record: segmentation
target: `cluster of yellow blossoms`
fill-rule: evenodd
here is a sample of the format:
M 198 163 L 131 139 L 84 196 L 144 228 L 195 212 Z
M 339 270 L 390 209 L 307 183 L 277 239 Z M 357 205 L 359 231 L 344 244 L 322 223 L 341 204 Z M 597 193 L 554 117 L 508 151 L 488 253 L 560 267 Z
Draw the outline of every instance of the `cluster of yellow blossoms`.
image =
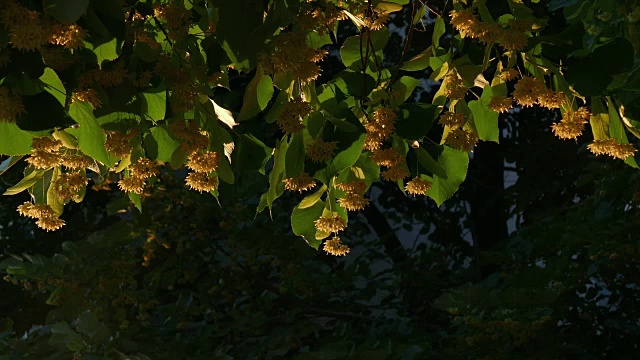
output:
M 405 190 L 409 193 L 413 195 L 425 195 L 428 190 L 432 188 L 432 183 L 419 177 L 416 177 L 409 181 L 405 187 Z
M 325 233 L 333 233 L 334 235 L 332 239 L 326 241 L 323 247 L 324 251 L 335 256 L 342 256 L 347 254 L 350 250 L 348 246 L 342 243 L 341 239 L 336 234 L 346 228 L 346 222 L 339 214 L 333 213 L 332 215 L 324 216 L 324 215 L 315 221 L 315 226 L 318 231 Z
M 30 165 L 37 169 L 48 169 L 60 165 L 63 159 L 61 155 L 58 151 L 63 145 L 61 141 L 53 139 L 49 137 L 40 137 L 38 138 L 33 138 L 32 143 L 32 148 L 30 156 L 26 160 Z
M 543 81 L 537 78 L 525 76 L 519 80 L 515 87 L 513 94 L 513 97 L 517 103 L 525 107 L 532 106 L 536 104 L 551 109 L 556 109 L 566 103 L 565 95 L 561 92 L 548 89 Z
M 77 24 L 60 24 L 45 16 L 39 12 L 30 10 L 23 6 L 18 1 L 12 0 L 5 0 L 0 11 L 0 21 L 8 31 L 9 35 L 9 41 L 15 49 L 28 51 L 35 50 L 39 50 L 47 43 L 63 46 L 68 49 L 77 49 L 83 45 L 83 41 L 86 36 L 86 31 Z
M 270 50 L 269 54 L 262 54 L 259 59 L 261 64 L 265 71 L 271 74 L 290 73 L 293 75 L 294 79 L 302 83 L 307 83 L 318 78 L 320 74 L 320 66 L 316 63 L 320 61 L 328 54 L 326 50 L 310 48 L 307 44 L 307 32 L 293 31 L 295 32 L 284 32 L 275 37 L 270 46 Z
M 137 194 L 142 194 L 147 178 L 158 175 L 158 171 L 154 162 L 147 158 L 138 158 L 137 162 L 129 167 L 129 177 L 123 178 L 117 183 L 121 190 Z
M 439 123 L 444 126 L 448 127 L 448 131 L 444 140 L 445 143 L 456 149 L 468 152 L 472 151 L 478 141 L 478 135 L 474 131 L 465 129 L 464 126 L 466 120 L 464 114 L 455 113 L 451 111 L 447 111 L 439 117 Z
M 611 138 L 604 140 L 596 140 L 591 144 L 587 145 L 589 150 L 596 155 L 600 155 L 605 154 L 617 159 L 624 160 L 630 156 L 633 156 L 637 150 L 630 144 L 623 144 L 619 143 L 615 138 Z
M 11 93 L 7 87 L 0 86 L 0 122 L 14 122 L 17 116 L 25 112 L 25 109 L 20 97 L 15 94 Z
M 349 211 L 355 211 L 362 210 L 369 203 L 368 199 L 363 196 L 366 190 L 366 185 L 364 181 L 360 180 L 356 180 L 343 183 L 337 183 L 336 188 L 345 192 L 345 196 L 339 199 L 338 198 L 338 203 L 345 209 Z
M 302 121 L 303 118 L 309 115 L 312 111 L 311 105 L 307 102 L 300 98 L 296 98 L 287 101 L 284 105 L 283 109 L 276 122 L 284 133 L 289 134 L 297 134 L 303 131 L 305 127 Z
M 187 167 L 191 170 L 186 179 L 187 185 L 192 189 L 201 192 L 207 192 L 214 191 L 217 187 L 218 183 L 218 179 L 216 175 L 211 175 L 211 173 L 217 169 L 218 163 L 218 156 L 216 152 L 206 151 L 203 152 L 197 151 L 188 156 Z
M 397 116 L 393 109 L 386 107 L 380 107 L 373 113 L 373 118 L 366 122 L 364 126 L 366 131 L 366 135 L 364 149 L 369 151 L 379 149 L 382 145 L 383 141 L 391 138 L 395 130 L 395 123 Z
M 110 153 L 118 157 L 123 158 L 127 156 L 132 152 L 133 148 L 132 141 L 137 135 L 137 131 L 133 128 L 127 133 L 116 131 L 105 131 L 106 136 L 105 149 Z
M 303 192 L 312 188 L 316 186 L 316 181 L 308 174 L 306 172 L 302 172 L 298 177 L 288 178 L 284 179 L 283 181 L 286 190 Z
M 306 145 L 305 146 L 305 153 L 313 162 L 318 163 L 325 163 L 332 159 L 334 151 L 335 151 L 337 146 L 337 142 L 333 142 L 331 141 L 327 142 L 319 137 L 313 140 Z
M 18 207 L 17 210 L 22 216 L 37 219 L 36 224 L 39 228 L 49 231 L 59 230 L 65 224 L 64 220 L 58 218 L 51 207 L 46 204 L 34 204 L 30 202 L 26 202 Z
M 590 114 L 586 107 L 581 107 L 575 111 L 571 110 L 565 111 L 564 115 L 560 122 L 552 125 L 552 130 L 556 136 L 562 139 L 577 139 L 582 133 L 584 131 L 585 125 L 589 120 Z
M 506 50 L 511 51 L 523 50 L 527 43 L 527 32 L 531 30 L 534 24 L 532 21 L 524 20 L 510 19 L 506 27 L 496 23 L 488 23 L 480 21 L 476 15 L 469 9 L 457 10 L 450 11 L 451 24 L 465 36 L 478 39 L 484 43 L 497 43 Z

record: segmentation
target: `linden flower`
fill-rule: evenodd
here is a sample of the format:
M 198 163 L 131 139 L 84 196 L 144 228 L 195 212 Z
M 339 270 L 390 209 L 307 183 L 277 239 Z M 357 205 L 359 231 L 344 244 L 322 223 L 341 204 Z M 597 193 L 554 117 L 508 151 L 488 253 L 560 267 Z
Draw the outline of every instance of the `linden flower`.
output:
M 66 153 L 62 158 L 62 165 L 70 169 L 78 169 L 85 168 L 90 166 L 90 161 L 83 156 L 79 154 L 74 154 Z
M 95 110 L 101 107 L 102 103 L 95 89 L 86 89 L 75 92 L 75 97 L 71 99 L 73 103 L 76 99 L 80 101 L 88 102 L 92 107 Z
M 538 99 L 539 105 L 545 107 L 549 109 L 556 109 L 561 107 L 565 102 L 565 97 L 563 93 L 559 91 L 555 91 L 547 89 L 547 91 L 543 92 Z
M 60 149 L 63 145 L 61 141 L 48 137 L 37 137 L 32 139 L 32 147 L 37 150 L 54 152 Z
M 363 195 L 356 193 L 351 192 L 347 192 L 345 197 L 338 199 L 338 203 L 345 209 L 349 211 L 356 211 L 361 210 L 365 208 L 365 206 L 369 204 L 369 199 L 365 198 Z
M 313 162 L 318 163 L 325 163 L 329 161 L 332 157 L 335 150 L 337 146 L 337 142 L 325 142 L 323 139 L 319 138 L 309 143 L 305 147 L 305 153 Z
M 413 195 L 423 195 L 432 187 L 432 183 L 419 177 L 415 177 L 415 178 L 408 182 L 406 186 L 405 185 L 405 190 L 409 193 Z
M 18 206 L 17 210 L 21 216 L 32 218 L 52 217 L 55 216 L 53 210 L 49 205 L 45 204 L 34 204 L 30 202 L 26 202 Z
M 145 184 L 145 179 L 143 178 L 133 176 L 133 177 L 124 178 L 119 180 L 118 185 L 121 190 L 127 192 L 138 194 L 142 194 Z
M 390 138 L 393 134 L 395 130 L 395 123 L 397 116 L 393 109 L 385 107 L 381 107 L 374 112 L 372 120 L 368 121 L 364 126 L 371 143 L 365 148 L 372 150 L 379 148 L 378 142 L 380 143 L 386 139 Z
M 63 227 L 65 224 L 64 220 L 60 219 L 56 217 L 44 217 L 37 220 L 36 224 L 38 227 L 47 231 L 54 231 L 59 229 Z
M 346 192 L 357 193 L 364 193 L 366 190 L 366 184 L 364 181 L 360 180 L 353 180 L 355 181 L 351 181 L 343 183 L 336 183 L 335 185 L 338 189 Z
M 53 187 L 52 191 L 56 196 L 64 201 L 70 200 L 84 188 L 88 184 L 88 179 L 80 173 L 64 173 L 53 183 Z
M 215 190 L 217 187 L 217 176 L 210 176 L 206 173 L 194 172 L 190 172 L 186 178 L 186 184 L 193 190 L 201 192 L 209 192 Z
M 387 170 L 382 172 L 381 176 L 384 180 L 391 181 L 396 181 L 401 180 L 410 175 L 408 171 L 405 166 L 402 166 L 398 164 L 391 167 Z
M 307 32 L 299 31 L 292 32 L 283 32 L 274 38 L 270 46 L 270 54 L 262 54 L 259 59 L 261 65 L 267 72 L 272 74 L 281 73 L 291 73 L 295 79 L 303 83 L 307 83 L 317 78 L 320 73 L 320 68 L 316 63 L 324 58 L 328 53 L 325 49 L 312 49 L 307 46 Z
M 533 77 L 522 77 L 515 86 L 515 89 L 513 93 L 513 97 L 516 101 L 519 104 L 526 107 L 529 106 L 533 106 L 537 102 L 539 97 L 546 93 L 547 89 L 543 81 L 537 78 Z
M 393 148 L 374 150 L 371 155 L 370 158 L 378 165 L 390 167 L 402 161 L 403 157 Z
M 365 150 L 370 151 L 378 149 L 382 146 L 382 141 L 376 134 L 368 133 L 365 136 L 365 140 L 363 148 Z
M 344 256 L 350 252 L 350 248 L 346 245 L 342 243 L 339 237 L 336 236 L 331 239 L 326 241 L 322 249 L 329 254 L 335 256 Z
M 131 176 L 136 177 L 144 179 L 157 175 L 158 171 L 156 167 L 154 162 L 147 158 L 139 158 L 135 165 L 130 166 Z
M 34 167 L 38 169 L 48 169 L 60 165 L 62 161 L 60 154 L 53 152 L 35 149 L 31 151 L 31 155 L 25 160 Z
M 345 229 L 346 227 L 346 222 L 340 215 L 336 214 L 328 217 L 321 217 L 315 221 L 315 226 L 317 230 L 327 233 L 336 233 Z
M 83 46 L 83 41 L 86 36 L 86 32 L 83 28 L 76 24 L 65 25 L 59 24 L 55 24 L 53 28 L 53 33 L 50 41 L 52 44 L 61 45 L 68 49 L 75 49 L 79 48 Z
M 459 127 L 463 125 L 465 121 L 465 115 L 463 114 L 457 114 L 450 111 L 448 111 L 441 115 L 439 119 L 439 123 L 444 126 L 448 126 L 452 128 L 454 128 Z
M 105 131 L 106 135 L 105 149 L 109 152 L 118 157 L 122 158 L 127 156 L 132 153 L 133 147 L 131 142 L 137 134 L 135 131 L 132 131 L 128 134 L 122 132 L 116 131 Z
M 20 97 L 10 93 L 8 88 L 0 86 L 0 122 L 4 121 L 9 122 L 14 122 L 16 117 L 21 114 L 25 112 L 24 106 Z
M 453 10 L 449 13 L 451 18 L 451 24 L 459 31 L 463 33 L 469 32 L 478 22 L 477 17 L 468 9 L 464 9 L 459 11 Z
M 498 75 L 502 80 L 506 81 L 510 81 L 516 79 L 519 75 L 518 71 L 512 68 L 504 70 Z
M 196 172 L 209 173 L 216 170 L 218 163 L 218 157 L 216 152 L 207 151 L 203 153 L 199 152 L 192 153 L 188 158 L 187 167 Z
M 618 143 L 616 139 L 612 138 L 611 139 L 601 140 L 596 140 L 591 144 L 588 145 L 589 150 L 596 155 L 600 155 L 605 154 L 617 159 L 624 160 L 628 157 L 634 155 L 637 151 L 632 144 L 624 144 Z
M 492 97 L 488 105 L 489 109 L 496 112 L 500 113 L 504 113 L 509 111 L 512 107 L 512 103 L 513 99 L 511 98 L 506 97 L 502 96 L 496 96 Z
M 586 124 L 590 118 L 590 114 L 585 107 L 580 107 L 578 110 L 565 112 L 564 116 L 560 122 L 552 125 L 552 130 L 556 136 L 562 139 L 577 139 L 577 137 L 581 135 L 584 130 Z
M 286 190 L 303 192 L 312 188 L 315 187 L 316 183 L 314 179 L 304 172 L 300 176 L 293 178 L 288 178 L 283 180 Z
M 501 46 L 507 50 L 523 50 L 525 47 L 527 42 L 527 38 L 525 33 L 521 31 L 514 29 L 504 29 L 500 34 L 498 42 Z
M 444 94 L 449 98 L 454 100 L 464 98 L 468 89 L 464 85 L 461 78 L 455 70 L 454 70 L 447 73 L 443 81 L 443 85 L 445 86 Z
M 461 128 L 457 128 L 450 131 L 447 135 L 445 139 L 445 143 L 459 150 L 463 151 L 468 152 L 472 151 L 478 140 L 478 136 L 475 132 L 466 130 Z
M 302 118 L 308 116 L 313 110 L 310 104 L 300 98 L 296 98 L 287 102 L 284 106 L 283 110 L 279 117 L 276 121 L 284 133 L 291 134 L 296 134 L 301 132 L 305 127 L 302 122 Z

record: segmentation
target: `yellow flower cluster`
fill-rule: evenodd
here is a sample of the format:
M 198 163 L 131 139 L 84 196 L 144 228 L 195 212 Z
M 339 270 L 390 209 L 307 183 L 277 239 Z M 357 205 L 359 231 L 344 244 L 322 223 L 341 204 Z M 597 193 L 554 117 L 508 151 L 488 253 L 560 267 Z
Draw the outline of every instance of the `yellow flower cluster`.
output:
M 366 135 L 364 149 L 369 151 L 378 149 L 382 146 L 382 142 L 392 136 L 395 130 L 395 123 L 397 116 L 393 109 L 386 107 L 381 107 L 374 111 L 373 117 L 364 126 L 366 131 Z
M 50 40 L 51 34 L 51 28 L 48 21 L 43 20 L 40 13 L 36 11 L 31 11 L 14 0 L 5 0 L 0 11 L 0 20 L 9 33 L 9 41 L 15 49 L 29 51 L 38 50 Z
M 15 95 L 11 93 L 7 87 L 0 86 L 0 122 L 14 122 L 17 116 L 25 112 L 25 109 L 20 97 Z
M 343 183 L 337 183 L 335 187 L 345 192 L 345 197 L 338 199 L 338 203 L 345 209 L 349 211 L 356 211 L 364 209 L 365 206 L 369 204 L 369 200 L 363 196 L 366 189 L 366 185 L 364 181 L 360 180 L 356 180 Z
M 478 141 L 478 136 L 475 132 L 470 130 L 466 130 L 461 127 L 450 130 L 445 139 L 445 143 L 456 149 L 467 152 L 471 152 L 477 143 Z
M 298 31 L 280 33 L 273 41 L 270 46 L 271 50 L 269 54 L 262 54 L 259 60 L 263 68 L 270 74 L 287 73 L 291 73 L 296 81 L 303 83 L 307 83 L 318 78 L 321 68 L 316 63 L 320 61 L 327 55 L 327 51 L 320 49 L 312 49 L 307 46 L 307 33 Z
M 503 80 L 504 81 L 510 81 L 515 79 L 519 77 L 519 72 L 516 70 L 512 68 L 508 69 L 506 69 L 502 71 L 498 74 L 499 78 Z
M 448 72 L 445 76 L 443 82 L 443 86 L 445 87 L 444 94 L 449 98 L 453 100 L 465 98 L 464 97 L 468 89 L 464 85 L 460 76 L 457 71 L 453 70 Z
M 203 152 L 197 151 L 188 156 L 187 167 L 192 170 L 186 178 L 186 184 L 192 189 L 201 192 L 209 192 L 215 190 L 218 184 L 218 180 L 217 175 L 209 174 L 216 170 L 218 165 L 218 156 L 216 152 L 207 151 Z
M 95 110 L 101 107 L 102 103 L 95 89 L 91 88 L 87 89 L 81 90 L 75 92 L 75 96 L 72 100 L 72 102 L 76 100 L 83 101 L 91 104 L 92 108 Z
M 513 97 L 517 103 L 525 107 L 537 104 L 550 109 L 558 108 L 565 103 L 565 95 L 561 92 L 548 89 L 543 81 L 537 78 L 528 76 L 520 79 L 516 85 L 513 93 Z
M 64 202 L 70 200 L 78 195 L 84 188 L 88 184 L 88 179 L 84 175 L 79 172 L 74 172 L 70 173 L 65 173 L 60 176 L 52 185 L 52 192 L 60 199 Z
M 401 163 L 397 164 L 382 172 L 381 175 L 384 180 L 391 181 L 398 181 L 404 179 L 410 175 L 407 169 L 404 161 Z
M 62 158 L 62 165 L 69 169 L 81 169 L 86 168 L 90 165 L 90 161 L 84 156 L 78 153 L 74 154 L 67 152 Z
M 276 122 L 284 133 L 289 134 L 296 134 L 301 132 L 306 127 L 302 122 L 302 118 L 308 116 L 313 110 L 309 103 L 300 98 L 296 98 L 286 102 L 282 111 Z
M 556 136 L 562 139 L 576 139 L 583 133 L 586 124 L 590 118 L 590 114 L 586 107 L 581 107 L 575 111 L 570 110 L 565 112 L 564 116 L 560 122 L 552 125 L 552 130 Z
M 318 138 L 308 143 L 305 147 L 305 153 L 313 162 L 318 163 L 325 163 L 332 159 L 335 150 L 337 146 L 337 142 L 329 141 L 331 142 L 325 142 L 322 138 Z
M 37 219 L 36 224 L 39 228 L 49 231 L 59 230 L 66 223 L 57 217 L 51 207 L 46 204 L 34 204 L 30 202 L 26 202 L 16 208 L 21 216 Z
M 169 3 L 170 4 L 155 4 L 154 9 L 154 16 L 158 19 L 165 21 L 169 39 L 174 41 L 186 38 L 188 35 L 188 24 L 190 20 L 190 16 L 191 12 L 189 11 L 180 3 L 173 4 Z
M 137 131 L 133 128 L 129 130 L 129 133 L 125 133 L 118 131 L 105 131 L 106 136 L 105 149 L 110 153 L 118 157 L 122 158 L 127 156 L 132 153 L 133 148 L 132 141 L 137 135 Z
M 305 31 L 317 31 L 321 36 L 325 34 L 327 30 L 332 31 L 338 22 L 338 21 L 348 19 L 347 15 L 341 10 L 331 3 L 327 3 L 324 9 L 316 7 L 301 12 L 296 21 L 298 26 Z
M 507 50 L 523 50 L 527 43 L 527 32 L 532 30 L 533 22 L 529 21 L 513 19 L 508 22 L 506 28 L 498 24 L 485 23 L 481 22 L 475 14 L 470 9 L 457 10 L 450 11 L 451 23 L 464 36 L 478 39 L 482 42 L 487 43 L 497 43 Z
M 177 139 L 181 141 L 180 149 L 186 153 L 191 154 L 199 150 L 204 150 L 209 145 L 209 140 L 207 136 L 201 133 L 198 126 L 195 121 L 191 120 L 184 121 L 182 120 L 173 122 L 170 126 L 170 131 Z
M 628 157 L 634 155 L 637 151 L 632 144 L 623 144 L 619 143 L 615 138 L 611 138 L 604 140 L 596 140 L 591 144 L 587 145 L 589 150 L 596 155 L 600 155 L 605 154 L 617 159 L 624 160 Z
M 415 178 L 408 182 L 406 186 L 405 185 L 405 190 L 409 193 L 413 195 L 423 195 L 432 187 L 432 183 L 419 177 L 415 177 Z
M 461 127 L 465 122 L 465 115 L 463 114 L 457 114 L 453 112 L 449 111 L 448 111 L 441 115 L 439 119 L 439 123 L 444 126 L 448 126 L 452 128 L 454 128 Z
M 83 46 L 83 42 L 86 36 L 86 32 L 83 28 L 76 24 L 54 24 L 50 41 L 52 44 L 61 45 L 68 49 L 77 49 Z
M 327 217 L 323 216 L 318 219 L 314 222 L 316 229 L 322 232 L 329 233 L 336 233 L 341 231 L 346 228 L 346 222 L 341 216 L 337 214 L 332 215 Z
M 315 187 L 316 183 L 314 179 L 305 172 L 303 172 L 297 177 L 284 179 L 283 181 L 286 190 L 303 192 L 312 188 Z
M 29 164 L 38 169 L 46 169 L 60 165 L 62 161 L 61 155 L 58 151 L 62 146 L 62 142 L 48 137 L 34 137 L 32 141 L 32 146 L 31 155 L 26 160 Z
M 499 96 L 493 96 L 490 101 L 488 105 L 489 109 L 496 112 L 500 113 L 504 113 L 509 111 L 512 107 L 513 99 L 509 97 Z
M 350 252 L 350 248 L 346 245 L 342 243 L 340 237 L 335 236 L 331 239 L 326 241 L 322 249 L 329 254 L 335 256 L 344 256 Z
M 391 148 L 385 149 L 377 149 L 372 151 L 370 158 L 377 164 L 382 166 L 391 167 L 399 163 L 404 160 L 402 156 L 395 149 Z
M 129 177 L 121 179 L 118 183 L 119 188 L 126 192 L 131 192 L 137 194 L 142 194 L 147 178 L 158 175 L 158 171 L 154 163 L 150 159 L 142 157 L 134 164 L 129 167 Z

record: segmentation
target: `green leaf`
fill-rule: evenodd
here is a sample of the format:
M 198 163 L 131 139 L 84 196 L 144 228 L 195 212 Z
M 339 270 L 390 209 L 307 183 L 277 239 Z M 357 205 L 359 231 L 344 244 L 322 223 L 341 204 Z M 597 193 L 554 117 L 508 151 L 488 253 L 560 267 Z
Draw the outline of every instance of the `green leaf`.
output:
M 56 180 L 58 180 L 61 174 L 61 171 L 59 167 L 55 167 L 51 175 L 50 182 L 47 187 L 46 196 L 46 202 L 53 210 L 56 215 L 59 216 L 63 213 L 64 208 L 64 204 L 63 200 L 56 196 L 53 190 L 55 188 L 51 185 L 55 183 Z
M 93 51 L 97 58 L 98 64 L 101 65 L 105 61 L 111 61 L 117 59 L 119 55 L 120 46 L 118 40 L 114 37 L 105 42 L 101 42 L 94 44 L 90 42 L 85 42 L 86 47 L 90 50 Z
M 325 183 L 329 183 L 329 179 L 341 171 L 353 165 L 361 155 L 364 144 L 365 136 L 365 132 L 348 132 L 338 131 L 334 140 L 338 141 L 336 153 L 334 157 L 325 168 L 315 173 L 314 177 Z
M 415 153 L 416 153 L 419 164 L 431 173 L 445 180 L 448 176 L 444 168 L 423 148 L 419 147 L 414 149 Z
M 134 205 L 138 210 L 141 214 L 142 213 L 142 209 L 141 196 L 138 194 L 131 192 L 129 192 L 128 195 L 129 198 Z
M 151 159 L 163 162 L 170 162 L 174 153 L 181 143 L 170 136 L 166 125 L 161 125 L 150 128 L 151 133 L 144 138 L 144 146 L 147 157 Z
M 369 53 L 370 57 L 369 61 L 369 65 L 374 64 L 374 51 L 377 52 L 375 56 L 381 58 L 382 52 L 388 41 L 390 36 L 389 30 L 385 27 L 380 30 L 367 32 L 366 34 L 370 34 L 371 38 L 372 49 L 367 40 L 366 35 L 362 40 L 362 48 L 360 45 L 362 35 L 353 36 L 346 39 L 340 51 L 341 58 L 345 67 L 355 70 L 362 70 L 361 57 L 365 57 L 367 46 L 369 46 Z
M 89 0 L 46 0 L 44 3 L 44 9 L 46 14 L 63 23 L 74 23 L 85 13 L 89 4 Z
M 17 184 L 7 189 L 3 195 L 14 195 L 19 193 L 29 188 L 35 184 L 39 180 L 45 175 L 46 169 L 35 169 L 25 175 L 25 177 Z
M 436 48 L 440 47 L 439 45 L 439 41 L 441 37 L 445 34 L 446 29 L 445 28 L 445 23 L 443 18 L 439 16 L 438 18 L 437 16 L 435 23 L 432 38 L 432 46 L 436 47 Z
M 237 147 L 234 153 L 234 159 L 235 169 L 238 171 L 258 171 L 262 174 L 265 174 L 265 166 L 273 153 L 273 149 L 267 146 L 254 136 L 249 134 L 241 134 L 237 141 Z
M 291 220 L 292 229 L 295 234 L 303 237 L 308 244 L 315 249 L 318 249 L 322 241 L 316 240 L 316 234 L 315 221 L 322 215 L 325 205 L 323 201 L 318 201 L 311 206 L 304 208 L 300 208 L 300 205 L 295 207 L 292 213 Z
M 47 198 L 48 190 L 52 181 L 54 173 L 57 168 L 52 168 L 45 171 L 44 175 L 40 178 L 29 188 L 29 192 L 31 196 L 36 204 L 48 204 Z
M 50 68 L 45 68 L 44 73 L 39 79 L 41 81 L 45 84 L 45 90 L 55 97 L 59 101 L 62 106 L 65 106 L 66 100 L 66 90 L 63 84 L 54 70 Z
M 304 167 L 305 157 L 304 146 L 304 142 L 302 132 L 291 137 L 285 158 L 285 178 L 291 178 L 298 177 L 302 172 Z
M 0 154 L 9 155 L 13 155 L 11 156 L 28 154 L 31 150 L 31 145 L 33 136 L 27 132 L 21 129 L 14 123 L 4 121 L 0 121 Z
M 52 334 L 49 340 L 48 344 L 55 347 L 59 347 L 63 346 L 72 351 L 81 351 L 85 346 L 82 340 L 81 335 L 72 330 L 66 322 L 59 322 L 52 325 L 50 330 Z
M 140 97 L 142 105 L 141 114 L 145 119 L 153 121 L 159 121 L 165 119 L 167 101 L 166 100 L 166 86 L 163 80 L 162 83 L 156 87 L 148 89 L 141 93 Z
M 448 177 L 442 177 L 434 174 L 432 188 L 427 191 L 426 195 L 432 198 L 439 207 L 441 205 L 456 192 L 466 177 L 469 162 L 469 158 L 467 153 L 445 146 L 441 147 L 442 151 L 438 157 L 437 162 L 445 171 Z
M 609 133 L 611 137 L 615 138 L 619 143 L 624 144 L 629 144 L 629 142 L 621 119 L 613 103 L 612 103 L 610 99 L 608 101 L 608 106 L 609 110 L 608 113 L 610 121 Z M 639 167 L 634 157 L 630 156 L 625 159 L 625 163 L 634 168 L 638 168 Z
M 473 117 L 473 121 L 480 140 L 499 142 L 498 113 L 489 109 L 488 105 L 493 95 L 491 87 L 487 86 L 484 89 L 480 100 L 474 100 L 469 102 L 468 106 L 471 111 Z
M 256 72 L 256 74 L 252 80 L 248 85 L 245 92 L 243 100 L 243 105 L 238 116 L 238 121 L 243 121 L 253 117 L 265 109 L 272 97 L 274 92 L 273 83 L 271 77 L 263 74 L 260 68 Z
M 608 113 L 602 102 L 599 98 L 593 97 L 591 99 L 591 112 L 590 123 L 593 135 L 595 140 L 605 140 L 610 138 L 609 133 L 610 121 Z
M 427 48 L 427 49 L 410 59 L 403 63 L 400 69 L 406 71 L 421 71 L 429 67 L 430 63 L 430 58 L 432 50 L 431 48 Z
M 322 196 L 327 190 L 328 189 L 326 185 L 324 185 L 320 188 L 314 193 L 305 197 L 299 204 L 298 207 L 300 209 L 305 209 L 310 207 L 314 205 L 320 200 Z
M 419 140 L 425 137 L 432 126 L 440 111 L 438 107 L 430 104 L 415 103 L 401 105 L 396 124 L 396 134 L 405 139 L 415 140 Z
M 286 178 L 285 173 L 285 162 L 287 150 L 289 145 L 287 141 L 283 141 L 277 140 L 273 158 L 274 159 L 273 166 L 269 175 L 269 181 L 270 185 L 268 190 L 263 196 L 264 200 L 261 199 L 261 203 L 257 210 L 260 212 L 267 206 L 271 212 L 272 206 L 274 201 L 283 194 L 285 189 L 282 181 Z
M 224 15 L 219 17 L 219 20 L 216 25 L 216 38 L 230 59 L 235 65 L 239 72 L 249 72 L 255 65 L 258 54 L 263 51 L 267 37 L 273 34 L 275 29 L 269 31 L 262 27 L 264 18 L 264 9 L 261 3 L 250 0 L 217 0 L 215 3 L 219 13 Z M 243 26 L 238 26 L 240 22 Z
M 89 103 L 80 101 L 74 101 L 69 108 L 69 114 L 80 126 L 76 135 L 78 139 L 79 147 L 82 152 L 98 161 L 108 166 L 113 166 L 113 162 L 110 158 L 104 146 L 106 140 L 106 136 L 97 121 L 93 113 L 93 109 Z
M 389 103 L 392 107 L 396 107 L 400 105 L 406 101 L 411 95 L 414 89 L 421 83 L 420 80 L 414 78 L 409 76 L 404 76 L 399 79 L 393 84 Z

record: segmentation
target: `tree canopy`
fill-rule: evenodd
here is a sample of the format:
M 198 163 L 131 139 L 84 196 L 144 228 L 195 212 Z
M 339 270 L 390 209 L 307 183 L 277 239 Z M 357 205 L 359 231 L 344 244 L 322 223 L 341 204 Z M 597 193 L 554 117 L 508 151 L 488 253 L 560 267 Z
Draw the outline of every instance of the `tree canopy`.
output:
M 389 357 L 464 353 L 468 356 L 507 356 L 511 350 L 544 348 L 548 357 L 582 354 L 575 349 L 590 342 L 602 352 L 623 354 L 632 344 L 635 292 L 625 287 L 637 271 L 637 248 L 623 239 L 637 227 L 637 139 L 640 135 L 640 6 L 633 0 L 466 0 L 442 1 L 414 0 L 73 0 L 5 0 L 0 12 L 0 174 L 10 179 L 3 194 L 21 196 L 9 203 L 14 214 L 33 219 L 37 228 L 88 241 L 63 243 L 45 255 L 14 255 L 0 263 L 9 281 L 47 293 L 47 304 L 60 307 L 49 314 L 47 329 L 32 329 L 28 337 L 1 342 L 17 354 L 49 335 L 48 346 L 65 352 L 167 358 L 198 348 L 193 354 L 276 357 L 305 352 L 312 359 L 379 353 Z M 504 162 L 516 163 L 519 177 L 513 200 L 483 217 L 483 207 L 472 204 L 467 214 L 465 200 L 494 206 L 493 178 L 481 174 L 495 146 L 500 146 L 498 181 L 502 187 Z M 423 224 L 439 222 L 435 231 L 423 230 L 442 242 L 427 249 L 416 244 L 409 256 L 390 240 L 398 229 L 386 228 L 385 216 Z M 413 267 L 436 277 L 451 277 L 447 284 L 433 280 L 425 290 L 407 275 L 399 286 L 387 273 L 374 271 L 382 255 L 365 238 L 372 227 L 399 274 Z M 331 273 L 332 266 L 311 261 L 315 253 L 305 246 L 339 257 L 354 252 L 364 267 L 345 259 L 340 268 L 357 278 L 375 277 L 371 285 L 360 285 Z M 379 287 L 397 323 L 388 326 L 361 316 L 356 301 L 373 303 Z M 466 243 L 460 227 L 493 227 L 492 216 L 501 227 L 478 238 L 498 236 L 492 244 Z M 279 225 L 284 217 L 300 240 L 292 245 L 285 229 L 263 234 L 270 221 Z M 612 290 L 618 296 L 616 305 L 628 312 L 600 308 L 601 293 Z M 506 213 L 522 215 L 514 226 L 524 228 L 506 242 Z M 351 316 L 340 336 L 322 316 Z M 565 344 L 564 348 L 543 335 L 556 321 Z M 179 351 L 153 353 L 165 337 L 182 345 Z M 574 329 L 606 326 L 608 341 Z M 330 339 L 320 349 L 305 347 L 318 333 Z M 413 320 L 434 317 L 435 329 L 421 328 Z M 194 346 L 208 336 L 224 340 L 221 344 Z M 547 131 L 556 136 L 555 142 L 541 142 L 536 136 Z M 155 342 L 137 341 L 136 331 L 158 338 Z M 119 339 L 117 329 L 132 336 L 116 345 L 104 345 Z M 465 258 L 474 258 L 479 270 L 472 276 Z M 426 349 L 416 343 L 433 344 L 437 333 L 442 347 Z M 368 343 L 382 334 L 389 336 L 387 345 Z M 480 189 L 465 186 L 467 178 L 476 175 Z M 224 276 L 227 272 L 238 276 L 237 290 Z M 578 298 L 589 299 L 580 310 L 569 305 Z M 282 338 L 261 336 L 276 327 Z M 341 289 L 338 306 L 328 301 Z M 362 331 L 364 340 L 343 338 Z M 237 344 L 254 344 L 256 349 L 237 349 Z M 210 224 L 209 213 L 225 220 Z M 399 335 L 412 333 L 414 344 Z M 280 315 L 289 306 L 291 318 Z M 394 295 L 408 303 L 393 303 Z

